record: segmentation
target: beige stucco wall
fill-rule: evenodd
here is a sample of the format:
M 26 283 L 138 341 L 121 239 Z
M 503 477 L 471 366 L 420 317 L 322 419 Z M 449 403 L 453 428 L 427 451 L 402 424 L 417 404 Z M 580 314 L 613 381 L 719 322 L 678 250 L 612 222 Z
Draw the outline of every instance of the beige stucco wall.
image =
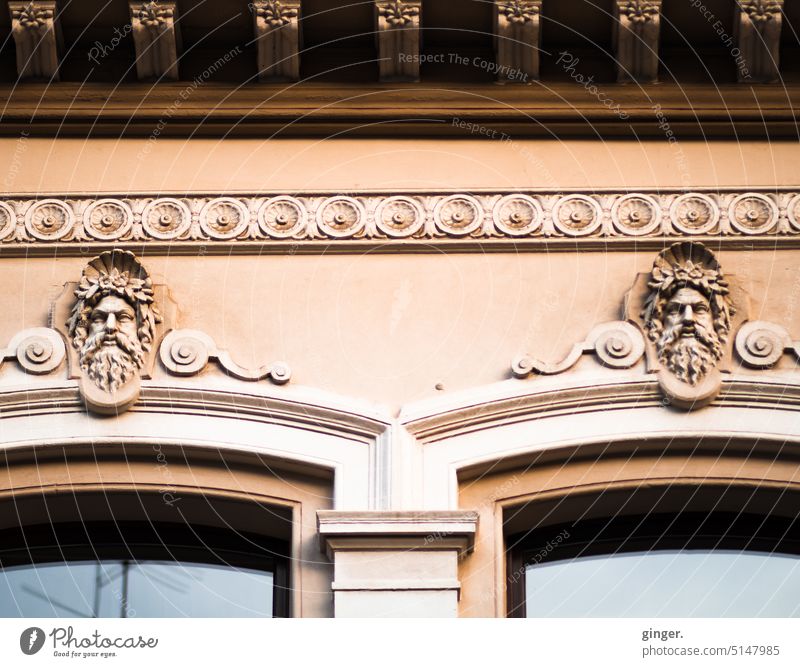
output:
M 620 318 L 623 296 L 630 288 L 636 273 L 650 271 L 654 252 L 633 253 L 403 254 L 252 256 L 151 257 L 144 260 L 157 281 L 167 284 L 180 309 L 178 327 L 204 330 L 241 365 L 254 367 L 281 359 L 292 366 L 294 383 L 374 403 L 396 411 L 401 405 L 434 395 L 481 386 L 509 378 L 512 358 L 526 351 L 548 361 L 558 361 L 598 323 Z M 5 286 L 4 315 L 0 322 L 0 340 L 3 344 L 24 327 L 47 326 L 48 302 L 64 283 L 78 278 L 86 260 L 71 258 L 17 258 L 0 261 L 0 283 Z M 800 337 L 800 267 L 797 251 L 729 251 L 720 256 L 726 271 L 750 279 L 754 319 L 771 320 Z
M 288 248 L 285 255 L 220 257 L 144 257 L 149 270 L 169 286 L 181 310 L 180 326 L 205 330 L 241 364 L 251 366 L 282 359 L 291 364 L 296 382 L 398 409 L 401 404 L 444 392 L 506 379 L 512 357 L 526 351 L 555 362 L 596 323 L 619 318 L 622 298 L 638 272 L 649 271 L 654 252 L 539 252 L 480 254 L 406 253 L 292 254 Z M 679 188 L 688 174 L 693 186 L 745 187 L 800 184 L 800 147 L 797 143 L 622 141 L 381 140 L 135 139 L 2 139 L 0 147 L 7 190 L 21 192 L 131 192 L 325 191 L 346 192 L 363 189 L 586 188 Z M 21 328 L 46 325 L 46 303 L 59 285 L 80 275 L 83 258 L 9 259 L 0 263 L 0 280 L 6 286 L 0 340 L 7 340 Z M 722 252 L 724 270 L 750 279 L 758 317 L 775 321 L 793 332 L 800 331 L 800 311 L 796 306 L 800 268 L 795 251 Z
M 643 362 L 629 371 L 603 369 L 589 356 L 579 364 L 577 374 L 492 385 L 509 378 L 511 359 L 523 352 L 556 362 L 596 324 L 620 318 L 623 298 L 638 273 L 650 271 L 656 251 L 624 249 L 545 250 L 452 252 L 441 247 L 403 253 L 400 243 L 368 251 L 330 252 L 326 250 L 240 255 L 153 251 L 139 254 L 156 282 L 167 285 L 180 311 L 176 327 L 203 330 L 241 366 L 254 367 L 283 359 L 294 372 L 288 388 L 227 379 L 214 363 L 197 378 L 177 378 L 158 368 L 150 385 L 232 391 L 222 415 L 204 412 L 203 397 L 184 414 L 163 407 L 155 418 L 139 405 L 122 417 L 103 420 L 71 410 L 62 426 L 91 439 L 146 437 L 205 437 L 211 445 L 226 437 L 231 448 L 267 449 L 277 458 L 316 462 L 335 473 L 333 509 L 476 509 L 481 513 L 477 548 L 463 564 L 461 615 L 503 614 L 502 519 L 495 488 L 504 488 L 508 475 L 457 490 L 459 469 L 480 459 L 489 467 L 508 456 L 526 457 L 573 437 L 584 443 L 607 432 L 609 418 L 622 422 L 629 433 L 652 426 L 662 434 L 683 430 L 689 438 L 747 430 L 792 440 L 799 431 L 790 405 L 775 428 L 745 404 L 762 397 L 749 395 L 739 404 L 687 414 L 662 406 L 648 394 L 622 409 L 587 408 L 573 420 L 568 407 L 541 420 L 533 411 L 502 417 L 508 395 L 513 401 L 574 382 L 608 382 L 608 393 L 621 392 L 622 382 L 647 380 Z M 611 189 L 705 187 L 797 186 L 800 182 L 800 148 L 796 143 L 535 141 L 334 140 L 158 140 L 145 155 L 146 140 L 0 139 L 0 175 L 8 192 L 208 194 L 312 191 L 340 193 L 408 188 L 470 191 L 481 188 Z M 25 328 L 47 326 L 49 304 L 67 281 L 76 281 L 94 250 L 87 246 L 85 255 L 5 256 L 0 246 L 0 347 Z M 751 317 L 779 324 L 800 339 L 800 251 L 780 244 L 756 250 L 727 248 L 718 254 L 725 272 L 739 277 L 752 297 Z M 53 437 L 45 417 L 32 420 L 18 410 L 4 440 Z M 26 378 L 11 360 L 1 370 L 8 393 L 67 380 L 63 369 L 54 377 Z M 338 396 L 341 419 L 317 420 L 307 389 Z M 267 397 L 259 420 L 239 419 L 238 400 L 248 394 Z M 352 415 L 366 404 L 375 410 L 375 422 L 353 437 Z M 778 363 L 779 382 L 796 387 L 795 362 L 788 354 Z M 275 397 L 296 400 L 305 422 L 275 410 Z M 591 479 L 600 485 L 613 481 L 623 472 L 613 461 Z M 403 406 L 439 397 L 445 407 L 414 407 L 407 416 L 393 420 Z M 450 408 L 456 416 L 438 432 L 414 421 L 445 419 Z M 498 414 L 465 425 L 474 413 L 493 403 Z M 566 466 L 562 483 L 568 487 L 587 470 Z M 543 479 L 526 475 L 525 493 L 534 494 Z M 327 613 L 331 595 L 326 586 L 315 613 Z M 319 548 L 306 524 L 307 555 Z M 794 466 L 780 479 L 794 485 Z M 339 430 L 313 440 L 312 431 Z M 56 407 L 46 419 L 63 420 Z M 283 430 L 263 427 L 273 419 Z M 762 371 L 744 371 L 747 381 Z
M 491 139 L 483 137 L 460 140 L 418 139 L 379 140 L 361 139 L 157 139 L 17 139 L 0 137 L 0 190 L 30 192 L 128 192 L 139 191 L 208 192 L 282 190 L 288 193 L 304 190 L 338 190 L 417 188 L 425 189 L 528 188 L 603 188 L 797 185 L 800 180 L 800 149 L 796 141 L 690 141 L 550 140 Z

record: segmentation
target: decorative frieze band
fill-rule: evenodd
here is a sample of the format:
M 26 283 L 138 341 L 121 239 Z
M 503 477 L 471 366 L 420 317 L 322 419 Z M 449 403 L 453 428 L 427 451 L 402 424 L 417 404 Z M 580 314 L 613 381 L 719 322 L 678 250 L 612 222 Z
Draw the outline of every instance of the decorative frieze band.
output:
M 468 239 L 529 241 L 558 239 L 604 243 L 610 239 L 743 238 L 786 236 L 800 237 L 800 191 L 705 192 L 565 194 L 545 193 L 409 193 L 393 195 L 211 196 L 50 197 L 40 198 L 17 196 L 0 197 L 0 247 L 54 242 L 86 244 L 184 242 L 199 241 L 217 243 L 326 241 L 330 242 L 412 240 L 431 242 L 452 239 Z

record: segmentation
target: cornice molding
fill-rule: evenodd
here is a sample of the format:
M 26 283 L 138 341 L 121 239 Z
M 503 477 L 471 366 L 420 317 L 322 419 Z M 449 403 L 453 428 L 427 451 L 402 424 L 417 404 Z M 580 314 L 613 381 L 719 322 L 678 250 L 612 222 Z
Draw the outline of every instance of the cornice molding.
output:
M 337 551 L 418 550 L 455 550 L 462 556 L 470 552 L 474 545 L 479 513 L 472 511 L 352 511 L 319 510 L 317 514 L 318 531 L 322 548 L 332 558 Z M 441 588 L 444 586 L 429 584 L 424 588 Z M 358 588 L 352 585 L 342 590 Z M 395 582 L 394 589 L 399 585 Z
M 390 417 L 357 411 L 356 401 L 334 400 L 308 396 L 303 400 L 299 395 L 303 390 L 288 398 L 270 395 L 251 386 L 248 391 L 238 391 L 207 386 L 194 386 L 187 381 L 186 385 L 143 382 L 138 402 L 127 410 L 132 413 L 163 413 L 174 415 L 228 418 L 298 428 L 372 444 L 385 433 L 391 421 Z M 60 382 L 0 388 L 0 420 L 39 415 L 86 412 L 76 380 Z
M 404 407 L 399 419 L 406 429 L 422 443 L 429 444 L 465 434 L 527 421 L 574 416 L 580 414 L 613 410 L 661 408 L 666 410 L 656 377 L 615 379 L 596 375 L 580 375 L 560 381 L 540 381 L 539 386 L 523 385 L 515 381 L 508 381 L 464 393 L 443 401 L 438 399 Z M 722 408 L 748 408 L 759 407 L 774 410 L 800 411 L 800 379 L 786 375 L 758 378 L 751 375 L 734 375 L 723 378 L 721 393 L 710 406 Z
M 0 195 L 0 248 L 6 256 L 59 255 L 85 256 L 86 252 L 120 248 L 143 252 L 249 254 L 379 250 L 384 252 L 416 250 L 493 251 L 596 249 L 602 251 L 655 248 L 680 240 L 702 241 L 715 248 L 800 247 L 800 187 L 741 190 L 581 191 L 572 192 L 491 190 L 470 193 L 437 191 L 337 193 L 248 193 L 224 196 L 166 193 L 157 195 L 17 194 Z
M 123 85 L 63 83 L 50 85 L 33 83 L 0 86 L 0 99 L 5 100 L 0 119 L 0 134 L 17 137 L 22 130 L 33 136 L 151 136 L 157 126 L 160 136 L 254 136 L 259 138 L 297 136 L 430 136 L 470 139 L 470 131 L 453 124 L 454 119 L 485 127 L 487 132 L 507 133 L 510 138 L 567 136 L 645 138 L 666 139 L 655 111 L 662 111 L 671 129 L 680 139 L 723 137 L 741 139 L 752 136 L 798 138 L 798 122 L 795 109 L 800 107 L 800 85 L 751 86 L 741 85 L 603 85 L 604 93 L 628 115 L 623 118 L 575 83 L 522 86 L 466 85 L 455 87 L 414 84 L 330 85 L 307 82 L 291 85 L 267 84 L 235 86 L 206 82 L 186 98 L 187 82 Z

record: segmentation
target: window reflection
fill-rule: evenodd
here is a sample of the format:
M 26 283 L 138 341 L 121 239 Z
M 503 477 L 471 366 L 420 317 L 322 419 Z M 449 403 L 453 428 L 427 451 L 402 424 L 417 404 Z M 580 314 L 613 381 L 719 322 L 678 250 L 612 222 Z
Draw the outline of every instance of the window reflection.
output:
M 715 550 L 684 550 L 624 553 L 574 559 L 525 566 L 525 610 L 529 617 L 800 617 L 800 558 L 781 554 Z
M 67 562 L 9 567 L 0 571 L 0 617 L 268 617 L 273 615 L 273 573 L 259 570 L 183 562 L 163 561 L 106 560 L 102 561 Z

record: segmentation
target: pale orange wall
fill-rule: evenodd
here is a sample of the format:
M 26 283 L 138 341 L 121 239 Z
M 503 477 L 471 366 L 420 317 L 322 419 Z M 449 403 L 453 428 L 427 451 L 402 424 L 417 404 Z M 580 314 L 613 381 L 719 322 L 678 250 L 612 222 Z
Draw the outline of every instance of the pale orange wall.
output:
M 711 186 L 797 185 L 800 181 L 800 147 L 796 141 L 759 142 L 747 141 L 686 141 L 670 144 L 665 140 L 644 142 L 587 140 L 516 140 L 504 141 L 481 138 L 466 140 L 347 140 L 159 139 L 153 143 L 143 139 L 24 139 L 0 138 L 0 190 L 36 192 L 55 191 L 172 191 L 177 192 L 243 190 L 247 191 L 284 190 L 289 193 L 306 189 L 351 191 L 360 189 L 429 188 L 471 189 L 478 188 L 597 188 Z

